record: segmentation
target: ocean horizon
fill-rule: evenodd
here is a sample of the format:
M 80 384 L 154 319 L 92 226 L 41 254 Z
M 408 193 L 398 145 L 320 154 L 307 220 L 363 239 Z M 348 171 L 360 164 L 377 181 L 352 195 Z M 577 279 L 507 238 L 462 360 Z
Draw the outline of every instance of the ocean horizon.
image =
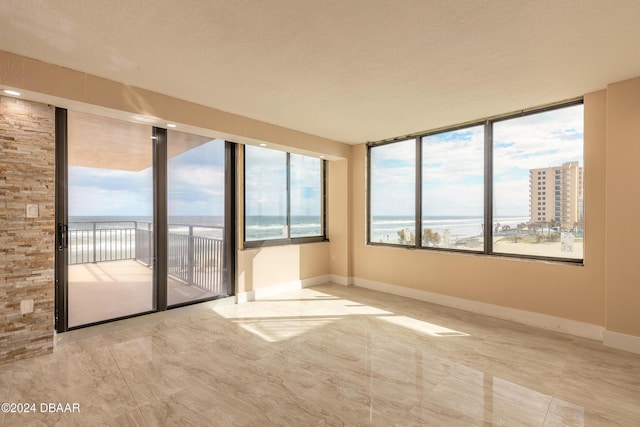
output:
M 96 229 L 115 229 L 125 227 L 144 229 L 151 229 L 152 216 L 143 216 L 124 215 L 120 216 L 69 216 L 69 230 L 90 229 L 96 224 Z M 189 226 L 193 226 L 193 234 L 199 236 L 221 238 L 224 226 L 224 216 L 197 216 L 168 216 L 169 232 L 179 234 L 188 234 Z M 245 226 L 246 240 L 276 239 L 286 237 L 286 216 L 247 216 Z M 291 220 L 291 231 L 292 237 L 320 236 L 321 231 L 320 216 L 300 216 L 292 215 Z
M 423 228 L 428 228 L 442 236 L 446 233 L 454 239 L 482 236 L 484 219 L 482 216 L 423 216 Z M 224 216 L 170 216 L 168 220 L 170 232 L 182 234 L 188 233 L 188 226 L 193 226 L 194 234 L 206 236 L 221 236 L 224 220 Z M 125 215 L 121 216 L 69 216 L 70 229 L 84 229 L 93 227 L 94 222 L 98 228 L 106 229 L 122 227 L 124 223 L 136 224 L 137 228 L 149 228 L 152 221 L 152 216 L 138 216 Z M 247 240 L 256 240 L 280 238 L 286 236 L 286 218 L 282 216 L 247 216 L 245 227 L 246 236 Z M 372 218 L 371 231 L 371 241 L 376 242 L 394 240 L 398 239 L 398 231 L 408 228 L 413 231 L 414 225 L 414 218 L 407 216 L 376 216 Z M 292 216 L 291 232 L 294 237 L 312 236 L 321 234 L 320 216 Z M 507 225 L 514 229 L 518 224 L 529 222 L 529 216 L 503 216 L 494 218 L 494 225 L 498 223 L 502 226 Z

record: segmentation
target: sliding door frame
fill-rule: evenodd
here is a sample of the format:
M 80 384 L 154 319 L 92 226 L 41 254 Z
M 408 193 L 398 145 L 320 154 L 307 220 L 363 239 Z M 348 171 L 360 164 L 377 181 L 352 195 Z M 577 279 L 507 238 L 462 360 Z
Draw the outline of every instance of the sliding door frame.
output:
M 167 309 L 167 276 L 168 272 L 167 263 L 168 256 L 167 243 L 168 220 L 167 215 L 167 130 L 162 128 L 153 127 L 153 203 L 154 205 L 152 223 L 153 221 L 153 242 L 154 252 L 152 260 L 153 272 L 154 306 L 156 311 L 163 311 Z
M 227 287 L 227 294 L 169 306 L 167 294 L 168 278 L 168 211 L 167 180 L 168 174 L 167 129 L 150 126 L 152 143 L 153 197 L 153 246 L 154 251 L 152 259 L 153 277 L 153 310 L 76 326 L 69 327 L 68 270 L 68 123 L 67 109 L 56 107 L 55 116 L 55 220 L 56 223 L 54 272 L 55 276 L 55 330 L 59 333 L 134 317 L 235 295 L 236 253 L 236 187 L 237 180 L 236 173 L 237 144 L 225 140 L 225 171 L 224 224 L 223 251 L 224 257 L 223 272 Z
M 68 261 L 67 240 L 68 234 L 66 228 L 68 223 L 67 194 L 68 175 L 67 166 L 67 142 L 68 138 L 67 125 L 67 110 L 56 106 L 55 113 L 55 247 L 54 251 L 55 299 L 55 316 L 54 327 L 57 332 L 62 332 L 68 330 Z

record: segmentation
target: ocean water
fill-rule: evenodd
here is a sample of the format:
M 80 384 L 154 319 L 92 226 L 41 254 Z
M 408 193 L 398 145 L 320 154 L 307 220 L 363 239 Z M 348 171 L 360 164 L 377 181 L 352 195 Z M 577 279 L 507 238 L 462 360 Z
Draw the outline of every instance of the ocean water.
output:
M 443 235 L 447 232 L 452 239 L 457 239 L 483 235 L 483 218 L 478 216 L 425 216 L 423 220 L 423 227 Z M 189 225 L 193 235 L 205 237 L 223 238 L 224 217 L 220 216 L 173 216 L 168 219 L 170 233 L 189 234 Z M 97 217 L 69 217 L 69 226 L 70 230 L 87 229 L 92 229 L 95 222 L 97 229 L 139 228 L 151 230 L 152 218 L 147 216 L 131 216 Z M 246 218 L 245 231 L 247 240 L 255 240 L 276 239 L 286 237 L 286 221 L 284 216 L 250 216 Z M 378 216 L 373 218 L 371 230 L 371 242 L 397 241 L 398 237 L 398 231 L 408 228 L 413 231 L 414 225 L 412 217 L 396 216 Z M 291 235 L 295 237 L 318 236 L 321 232 L 320 216 L 292 216 Z M 495 217 L 493 224 L 508 225 L 514 229 L 518 224 L 528 222 L 529 218 L 525 216 Z
M 152 217 L 148 216 L 69 216 L 69 230 L 84 230 L 91 229 L 95 226 L 97 230 L 119 229 L 126 228 L 134 228 L 148 230 L 152 230 Z M 172 216 L 168 218 L 169 233 L 189 235 L 189 226 L 192 226 L 191 232 L 196 236 L 215 238 L 223 238 L 224 218 L 221 216 Z
M 96 229 L 106 229 L 137 228 L 151 231 L 152 225 L 152 218 L 148 216 L 76 216 L 69 218 L 69 230 L 93 229 L 95 223 Z M 220 216 L 172 216 L 168 218 L 169 233 L 189 234 L 189 225 L 193 235 L 204 237 L 223 238 L 224 218 Z M 282 216 L 247 216 L 245 225 L 246 239 L 251 240 L 275 239 L 286 237 L 286 219 Z M 298 237 L 317 236 L 321 234 L 320 216 L 291 216 L 291 237 Z
M 250 241 L 255 240 L 277 239 L 287 237 L 286 220 L 284 216 L 247 216 L 245 226 L 246 240 Z M 320 216 L 291 216 L 291 237 L 303 237 L 318 236 L 322 234 Z

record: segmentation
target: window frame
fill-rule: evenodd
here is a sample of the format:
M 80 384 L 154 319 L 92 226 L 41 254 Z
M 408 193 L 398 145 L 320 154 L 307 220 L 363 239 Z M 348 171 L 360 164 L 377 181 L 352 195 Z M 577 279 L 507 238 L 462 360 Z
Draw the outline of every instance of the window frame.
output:
M 366 229 L 366 240 L 367 244 L 376 244 L 386 246 L 405 248 L 414 246 L 413 245 L 403 244 L 396 244 L 377 242 L 371 242 L 372 220 L 372 210 L 371 197 L 372 179 L 371 172 L 372 168 L 371 159 L 371 150 L 374 146 L 367 144 L 366 159 L 366 167 L 367 171 L 366 178 L 367 182 L 366 201 L 367 217 L 365 229 Z M 375 147 L 399 143 L 414 139 L 416 143 L 416 162 L 414 166 L 416 167 L 415 173 L 416 185 L 421 184 L 422 180 L 422 171 L 417 169 L 420 163 L 417 156 L 422 154 L 420 146 L 417 142 L 419 137 L 409 136 L 403 138 L 397 138 L 377 144 Z M 416 186 L 414 217 L 415 231 L 421 226 L 421 198 L 418 198 L 418 190 Z M 415 243 L 421 244 L 421 235 L 415 233 Z
M 494 211 L 493 200 L 494 190 L 493 145 L 493 124 L 508 120 L 547 112 L 584 104 L 584 97 L 574 99 L 544 106 L 528 109 L 432 130 L 374 142 L 368 142 L 366 152 L 366 207 L 367 211 L 366 220 L 366 245 L 380 246 L 475 255 L 556 262 L 580 265 L 584 265 L 584 253 L 582 258 L 572 258 L 493 252 L 493 221 Z M 439 134 L 470 128 L 477 126 L 484 126 L 484 134 L 484 245 L 483 250 L 476 250 L 422 246 L 422 173 L 422 138 Z M 415 234 L 416 238 L 413 244 L 396 244 L 371 241 L 372 221 L 371 196 L 372 184 L 371 150 L 380 146 L 401 142 L 415 138 L 416 150 L 416 182 L 415 193 L 416 201 Z M 583 228 L 583 239 L 587 232 Z M 584 149 L 583 151 L 583 165 L 584 163 Z
M 320 222 L 321 234 L 317 236 L 291 237 L 291 152 L 286 151 L 286 222 L 288 237 L 275 239 L 251 240 L 246 240 L 246 216 L 247 211 L 246 186 L 246 153 L 245 149 L 246 145 L 241 145 L 242 155 L 242 195 L 243 199 L 242 220 L 242 245 L 243 249 L 247 249 L 274 246 L 290 245 L 295 244 L 314 243 L 328 241 L 327 234 L 327 162 L 324 158 L 319 158 L 320 163 L 321 185 L 320 185 L 321 197 Z M 260 147 L 266 150 L 274 150 L 266 147 Z M 313 158 L 313 156 L 306 156 Z

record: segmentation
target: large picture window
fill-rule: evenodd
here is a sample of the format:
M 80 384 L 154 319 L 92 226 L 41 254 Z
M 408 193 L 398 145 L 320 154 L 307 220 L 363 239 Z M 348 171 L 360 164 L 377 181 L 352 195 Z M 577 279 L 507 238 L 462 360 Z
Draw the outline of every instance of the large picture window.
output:
M 325 172 L 324 161 L 319 158 L 283 152 L 262 147 L 245 146 L 244 159 L 244 186 L 245 194 L 244 239 L 246 247 L 324 240 L 325 236 L 324 215 L 325 195 L 324 176 Z
M 583 104 L 565 108 L 499 121 L 493 124 L 493 215 L 494 219 L 493 252 L 498 253 L 579 259 L 583 257 Z
M 431 249 L 582 262 L 584 229 L 583 103 L 579 100 L 572 103 L 505 116 L 447 130 L 432 132 L 396 142 L 390 141 L 369 144 L 369 243 L 413 246 Z

